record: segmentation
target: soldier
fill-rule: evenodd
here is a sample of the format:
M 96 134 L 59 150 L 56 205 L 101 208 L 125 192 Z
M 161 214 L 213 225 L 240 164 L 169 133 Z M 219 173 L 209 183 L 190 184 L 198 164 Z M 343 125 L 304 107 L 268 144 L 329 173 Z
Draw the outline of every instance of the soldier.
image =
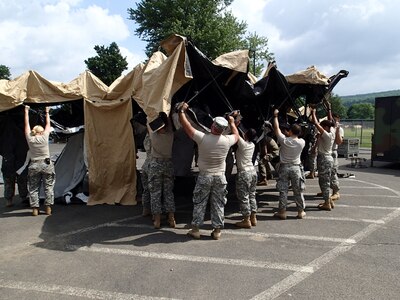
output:
M 276 186 L 279 192 L 279 208 L 278 212 L 274 214 L 274 217 L 284 220 L 286 217 L 286 210 L 289 184 L 291 184 L 294 196 L 294 200 L 297 206 L 298 212 L 297 218 L 301 219 L 305 217 L 306 213 L 304 212 L 305 206 L 304 198 L 302 194 L 305 187 L 305 180 L 300 158 L 303 149 L 305 145 L 304 139 L 298 137 L 301 133 L 301 127 L 294 123 L 287 132 L 287 136 L 283 134 L 279 127 L 278 118 L 279 111 L 275 108 L 274 113 L 273 125 L 275 134 L 277 137 L 280 148 L 280 155 L 279 176 Z
M 196 239 L 200 238 L 199 226 L 203 224 L 207 204 L 210 199 L 211 215 L 211 221 L 213 229 L 211 235 L 213 239 L 218 240 L 221 235 L 221 229 L 224 225 L 224 207 L 227 201 L 226 196 L 226 189 L 227 183 L 225 175 L 225 170 L 226 166 L 225 162 L 229 149 L 238 141 L 239 135 L 232 116 L 229 116 L 229 122 L 224 117 L 216 117 L 211 127 L 211 133 L 206 134 L 197 130 L 191 125 L 186 117 L 185 112 L 188 107 L 188 103 L 181 103 L 179 110 L 179 118 L 184 130 L 188 136 L 194 140 L 198 145 L 199 157 L 198 161 L 199 173 L 194 191 L 193 198 L 194 207 L 193 212 L 192 228 L 187 234 Z M 228 135 L 221 134 L 228 126 L 229 124 L 232 134 Z
M 173 192 L 174 182 L 174 171 L 171 158 L 172 156 L 172 149 L 174 137 L 174 133 L 172 129 L 172 125 L 168 117 L 164 119 L 164 127 L 154 132 L 149 128 L 151 144 L 151 157 L 148 172 L 148 186 L 150 194 L 151 211 L 153 215 L 155 229 L 160 229 L 161 216 L 163 204 L 168 215 L 168 223 L 171 228 L 175 228 L 176 224 L 174 215 L 175 211 L 175 205 Z M 162 197 L 164 201 L 162 202 Z
M 323 196 L 324 202 L 318 205 L 318 208 L 322 210 L 326 210 L 330 211 L 334 206 L 334 204 L 330 197 L 330 186 L 331 178 L 333 174 L 332 170 L 333 166 L 332 147 L 335 139 L 335 132 L 331 131 L 332 121 L 328 120 L 325 120 L 319 123 L 316 116 L 316 111 L 314 107 L 311 111 L 312 116 L 312 120 L 320 134 L 318 141 L 318 148 L 317 163 L 319 183 L 320 188 Z
M 29 122 L 29 106 L 25 106 L 25 135 L 29 147 L 30 163 L 28 169 L 28 186 L 30 198 L 30 205 L 32 208 L 32 215 L 36 217 L 39 213 L 39 189 L 43 181 L 45 196 L 45 212 L 47 215 L 51 215 L 51 207 L 54 203 L 54 194 L 55 174 L 54 165 L 50 158 L 49 143 L 49 136 L 51 128 L 50 126 L 49 107 L 45 108 L 46 116 L 46 124 L 44 129 L 39 125 L 34 126 L 32 130 L 31 130 Z
M 236 191 L 237 197 L 240 203 L 240 209 L 243 216 L 243 220 L 234 224 L 238 227 L 245 228 L 251 228 L 251 226 L 256 226 L 257 222 L 256 215 L 257 210 L 256 195 L 256 190 L 257 174 L 252 161 L 255 146 L 253 141 L 256 136 L 256 133 L 254 129 L 250 129 L 245 132 L 244 139 L 240 136 L 237 143 L 236 158 L 237 171 L 236 182 Z
M 259 169 L 260 179 L 257 185 L 268 185 L 268 177 L 273 178 L 272 171 L 270 165 L 271 163 L 274 168 L 277 172 L 277 166 L 279 162 L 279 147 L 275 140 L 271 137 L 265 134 L 265 137 L 261 140 L 259 145 L 260 147 L 260 154 L 259 165 L 258 163 Z

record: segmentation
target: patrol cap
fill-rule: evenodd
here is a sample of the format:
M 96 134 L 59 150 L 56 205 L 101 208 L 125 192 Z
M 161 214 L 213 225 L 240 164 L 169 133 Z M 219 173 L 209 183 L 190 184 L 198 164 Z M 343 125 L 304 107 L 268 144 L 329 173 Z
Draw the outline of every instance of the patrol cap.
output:
M 228 126 L 228 122 L 225 118 L 221 117 L 216 117 L 212 120 L 214 121 L 214 125 L 219 129 L 221 130 L 225 130 Z

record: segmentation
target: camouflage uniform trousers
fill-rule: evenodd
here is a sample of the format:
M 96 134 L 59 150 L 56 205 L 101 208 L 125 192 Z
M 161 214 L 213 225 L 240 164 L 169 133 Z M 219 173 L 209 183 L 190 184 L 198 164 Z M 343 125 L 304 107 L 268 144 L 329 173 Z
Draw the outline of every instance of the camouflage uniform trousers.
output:
M 212 174 L 204 174 L 200 173 L 196 180 L 196 184 L 193 195 L 193 205 L 194 203 L 192 225 L 199 226 L 203 225 L 208 200 L 210 200 L 211 223 L 213 228 L 223 228 L 224 224 L 224 207 L 227 202 L 227 197 L 226 199 L 227 191 L 226 189 L 227 185 L 227 181 L 224 173 Z
M 150 162 L 150 158 L 146 158 L 142 166 L 142 168 L 141 179 L 143 188 L 142 195 L 142 203 L 143 207 L 150 210 L 151 209 L 150 198 L 150 194 L 148 184 L 148 175 Z
M 28 182 L 27 176 L 27 172 L 24 171 L 21 175 L 3 175 L 4 183 L 4 198 L 7 200 L 12 200 L 15 194 L 15 185 L 17 182 L 19 196 L 21 199 L 23 201 L 27 199 L 28 195 L 27 180 Z
M 39 207 L 39 190 L 42 183 L 43 183 L 45 196 L 45 205 L 54 205 L 54 194 L 55 174 L 54 165 L 51 161 L 50 164 L 46 164 L 43 159 L 43 161 L 31 162 L 28 168 L 28 186 L 30 198 L 30 207 Z
M 253 212 L 257 212 L 256 191 L 257 178 L 257 174 L 254 167 L 252 171 L 238 171 L 236 179 L 236 194 L 238 199 L 240 203 L 240 208 L 241 212 L 244 217 L 249 216 Z
M 333 193 L 337 193 L 340 189 L 338 175 L 338 169 L 339 165 L 338 156 L 337 150 L 333 150 L 335 151 L 332 151 L 333 162 L 332 173 L 331 177 L 330 188 L 332 188 L 333 192 Z
M 333 158 L 331 154 L 321 154 L 319 153 L 317 157 L 318 176 L 319 184 L 322 194 L 323 198 L 325 202 L 329 201 L 330 195 L 330 184 L 332 180 L 333 173 Z
M 304 173 L 302 165 L 299 164 L 281 163 L 279 169 L 279 177 L 277 181 L 276 187 L 279 192 L 279 209 L 286 209 L 287 205 L 287 202 L 289 186 L 291 184 L 294 196 L 294 200 L 298 209 L 305 209 L 305 203 L 304 199 L 303 192 L 305 188 L 305 180 Z
M 316 156 L 317 156 L 315 152 L 312 152 L 308 154 L 306 164 L 307 162 L 307 167 L 310 172 L 314 172 L 316 169 Z
M 174 183 L 174 172 L 173 165 L 171 159 L 164 159 L 152 158 L 150 162 L 148 174 L 148 185 L 150 197 L 151 210 L 153 214 L 161 214 L 163 205 L 165 208 L 166 212 L 175 212 L 175 207 L 173 191 Z M 162 206 L 162 197 L 164 201 Z

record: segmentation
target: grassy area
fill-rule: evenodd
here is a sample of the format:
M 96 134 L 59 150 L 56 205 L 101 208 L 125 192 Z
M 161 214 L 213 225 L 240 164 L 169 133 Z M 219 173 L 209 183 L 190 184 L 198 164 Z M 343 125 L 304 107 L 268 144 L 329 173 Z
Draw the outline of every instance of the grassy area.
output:
M 372 128 L 357 128 L 351 127 L 353 128 L 344 128 L 344 134 L 345 138 L 359 138 L 360 140 L 360 147 L 362 147 L 371 148 L 372 144 L 371 139 L 372 133 L 373 135 L 374 129 Z

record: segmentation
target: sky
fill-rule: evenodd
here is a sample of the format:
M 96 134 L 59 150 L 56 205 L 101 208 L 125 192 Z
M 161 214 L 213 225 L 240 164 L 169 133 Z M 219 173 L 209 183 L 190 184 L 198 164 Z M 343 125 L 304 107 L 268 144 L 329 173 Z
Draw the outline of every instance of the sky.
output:
M 336 74 L 341 70 L 349 70 L 349 76 L 338 83 L 332 92 L 341 96 L 352 95 L 400 89 L 400 15 L 400 1 L 395 0 L 235 0 L 229 8 L 237 19 L 247 23 L 248 31 L 268 38 L 268 48 L 274 54 L 278 70 L 285 75 L 289 75 L 313 65 L 328 77 Z M 0 63 L 10 68 L 12 79 L 30 70 L 34 70 L 49 80 L 69 83 L 87 68 L 83 60 L 97 55 L 94 49 L 95 45 L 109 46 L 113 42 L 117 43 L 123 56 L 127 58 L 129 71 L 139 63 L 146 59 L 144 51 L 146 45 L 134 32 L 136 24 L 132 20 L 128 20 L 127 8 L 136 8 L 136 1 L 120 0 L 0 0 Z

